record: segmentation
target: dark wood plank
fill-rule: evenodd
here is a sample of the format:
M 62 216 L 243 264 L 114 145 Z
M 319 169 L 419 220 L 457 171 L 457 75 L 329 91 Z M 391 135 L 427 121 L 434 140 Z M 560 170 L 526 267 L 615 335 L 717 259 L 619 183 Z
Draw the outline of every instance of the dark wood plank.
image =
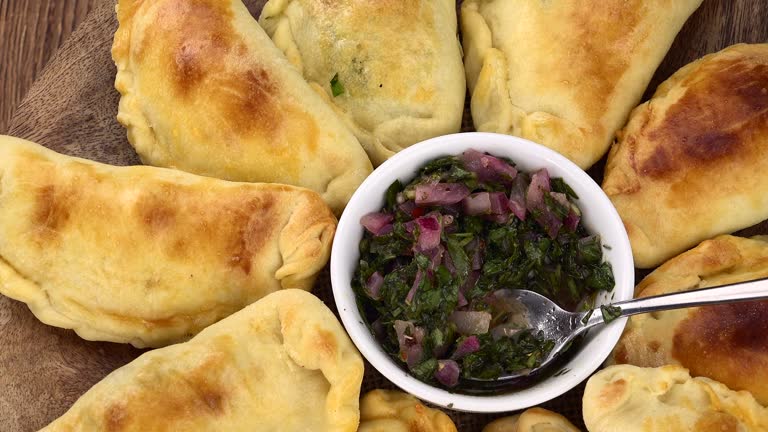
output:
M 56 50 L 100 0 L 0 0 L 0 133 L 7 132 L 13 112 L 30 86 Z
M 109 51 L 116 24 L 113 11 L 115 0 L 0 0 L 0 133 L 6 130 L 4 120 L 14 112 L 10 130 L 11 134 L 36 141 L 63 153 L 121 165 L 138 163 L 137 157 L 127 142 L 124 129 L 115 121 L 118 96 L 113 88 L 114 68 Z M 41 325 L 24 305 L 0 296 L 0 411 L 0 431 L 33 431 L 43 426 L 62 413 L 88 388 L 112 370 L 134 358 L 140 352 L 124 345 L 87 342 L 76 337 L 73 332 Z M 686 63 L 736 42 L 768 42 L 768 0 L 705 0 L 704 5 L 689 20 L 654 77 L 647 94 L 651 94 L 658 84 Z M 580 396 L 583 386 L 544 405 L 565 415 L 582 428 Z M 491 419 L 500 415 L 477 415 L 449 412 L 461 432 L 477 432 Z M 368 365 L 363 389 L 393 386 Z M 327 272 L 320 277 L 315 291 L 329 306 L 333 306 Z M 53 56 L 52 51 L 59 47 L 84 12 L 95 8 L 81 29 L 75 32 Z M 265 0 L 245 0 L 250 12 L 257 14 Z M 765 223 L 744 233 L 768 233 L 768 227 Z M 19 100 L 37 74 L 41 75 L 19 106 Z M 464 124 L 471 130 L 471 121 L 467 115 Z M 589 171 L 596 176 L 601 175 L 601 168 Z M 47 58 L 52 62 L 40 72 Z

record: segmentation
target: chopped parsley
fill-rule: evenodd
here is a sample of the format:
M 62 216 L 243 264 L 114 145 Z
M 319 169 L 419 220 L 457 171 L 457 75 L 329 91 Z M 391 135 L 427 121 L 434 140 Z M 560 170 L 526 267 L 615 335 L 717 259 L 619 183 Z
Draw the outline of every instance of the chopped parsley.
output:
M 339 81 L 339 77 L 337 72 L 333 77 L 330 82 L 332 93 L 333 96 L 336 97 L 344 93 L 345 89 L 341 82 Z
M 620 307 L 611 305 L 602 305 L 600 307 L 603 319 L 605 323 L 609 323 L 621 316 L 622 310 Z

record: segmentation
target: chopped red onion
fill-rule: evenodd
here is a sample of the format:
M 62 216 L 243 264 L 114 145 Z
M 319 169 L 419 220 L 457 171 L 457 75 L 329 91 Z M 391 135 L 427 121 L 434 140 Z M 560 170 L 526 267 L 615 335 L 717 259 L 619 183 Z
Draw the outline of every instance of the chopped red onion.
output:
M 380 298 L 380 290 L 383 285 L 384 281 L 384 277 L 377 271 L 370 276 L 366 282 L 365 287 L 368 294 L 372 299 L 377 300 Z
M 398 205 L 398 209 L 402 212 L 413 217 L 413 213 L 416 208 L 416 203 L 412 200 L 406 200 Z
M 458 298 L 457 307 L 460 308 L 466 306 L 468 303 L 465 296 L 463 292 L 459 288 L 458 293 Z
M 514 180 L 508 200 L 509 209 L 520 219 L 524 221 L 526 217 L 526 188 L 525 181 L 521 175 Z
M 456 183 L 438 183 L 436 184 L 420 184 L 415 187 L 415 203 L 420 206 L 439 205 L 448 205 L 457 203 L 461 201 L 471 193 L 465 185 Z
M 569 210 L 569 213 L 564 220 L 563 223 L 566 228 L 571 231 L 575 231 L 580 221 L 580 215 L 575 211 L 573 207 Z
M 444 256 L 445 249 L 442 244 L 438 244 L 435 248 L 425 251 L 424 254 L 426 256 L 430 259 L 429 269 L 434 271 L 439 267 L 442 261 Z
M 478 351 L 480 348 L 480 344 L 479 340 L 476 336 L 472 335 L 463 339 L 458 345 L 451 357 L 454 360 L 458 360 L 462 358 L 468 354 Z
M 463 207 L 465 212 L 470 215 L 476 215 L 491 214 L 491 205 L 490 194 L 487 192 L 479 192 L 466 197 L 462 202 Z
M 393 217 L 391 214 L 375 212 L 364 215 L 359 222 L 371 233 L 376 236 L 387 234 L 393 231 L 393 224 L 392 226 Z
M 409 369 L 411 369 L 416 366 L 421 362 L 423 355 L 423 347 L 420 343 L 416 345 L 412 345 L 407 347 L 405 353 L 405 360 Z
M 442 228 L 440 221 L 438 218 L 439 214 L 435 212 L 430 213 L 430 214 L 420 217 L 415 220 L 419 228 L 419 236 L 415 248 L 419 252 L 423 252 L 435 248 L 440 244 L 440 240 Z
M 503 215 L 508 214 L 510 211 L 508 204 L 509 204 L 507 196 L 502 192 L 491 192 L 489 196 L 492 214 Z
M 545 192 L 550 192 L 550 178 L 548 172 L 544 167 L 532 175 L 530 184 L 527 191 L 526 198 L 526 207 L 529 209 L 538 209 L 545 206 L 543 197 Z
M 563 222 L 548 206 L 544 205 L 540 210 L 540 211 L 536 218 L 536 221 L 545 228 L 550 238 L 555 238 L 563 224 Z
M 457 363 L 452 360 L 439 360 L 437 369 L 434 375 L 438 382 L 447 387 L 455 387 L 458 383 L 460 369 Z
M 422 342 L 426 332 L 423 328 L 415 326 L 412 322 L 408 321 L 396 320 L 393 325 L 397 335 L 401 358 L 408 363 L 409 367 L 414 366 L 420 362 L 423 353 Z
M 454 311 L 448 319 L 455 324 L 459 333 L 463 335 L 484 334 L 488 332 L 491 319 L 491 314 L 485 311 Z
M 405 299 L 405 303 L 409 305 L 411 304 L 415 296 L 417 290 L 423 279 L 424 274 L 420 267 L 417 271 L 414 282 Z
M 462 155 L 461 159 L 466 169 L 477 174 L 479 180 L 484 181 L 500 181 L 509 184 L 517 175 L 517 170 L 506 162 L 496 157 L 482 153 L 473 149 L 465 151 Z

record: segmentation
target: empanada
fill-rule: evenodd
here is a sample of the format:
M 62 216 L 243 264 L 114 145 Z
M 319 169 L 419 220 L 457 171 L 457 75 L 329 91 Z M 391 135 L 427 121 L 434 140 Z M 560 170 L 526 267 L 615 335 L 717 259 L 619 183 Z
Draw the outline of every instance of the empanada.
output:
M 579 432 L 579 430 L 569 422 L 566 418 L 561 415 L 545 409 L 536 407 L 527 410 L 520 414 L 495 420 L 484 427 L 482 432 Z
M 592 376 L 587 383 L 583 397 L 583 418 L 589 432 L 763 432 L 768 431 L 768 409 L 758 404 L 749 392 L 731 390 L 721 383 L 705 378 L 692 378 L 685 369 L 679 366 L 666 366 L 658 368 L 642 368 L 626 365 L 608 367 Z
M 386 2 L 365 0 L 270 0 L 264 7 L 259 22 L 276 43 L 310 83 L 332 104 L 352 129 L 374 163 L 378 165 L 400 150 L 422 140 L 460 131 L 466 88 L 457 31 L 456 2 L 452 0 L 391 0 Z
M 167 169 L 140 166 L 115 167 L 61 155 L 33 143 L 10 137 L 0 137 L 0 294 L 25 302 L 42 323 L 75 330 L 84 339 L 131 343 L 137 347 L 165 345 L 185 340 L 205 327 L 237 311 L 269 293 L 284 288 L 311 289 L 315 276 L 328 260 L 336 220 L 327 205 L 313 191 L 285 185 L 233 183 Z
M 630 318 L 624 332 L 609 361 L 647 367 L 655 367 L 667 364 L 679 364 L 690 370 L 693 376 L 705 376 L 723 383 L 732 389 L 751 391 L 759 402 L 768 406 L 768 301 L 763 301 L 673 310 L 639 315 Z M 720 236 L 714 239 L 702 242 L 699 246 L 670 260 L 646 277 L 637 287 L 637 296 L 642 297 L 658 295 L 768 277 L 768 242 L 730 236 Z
M 104 378 L 80 398 L 64 415 L 42 430 L 48 432 L 101 431 L 140 432 L 213 431 L 308 432 L 355 432 L 359 418 L 358 401 L 363 372 L 363 360 L 330 310 L 314 295 L 298 290 L 284 290 L 270 295 L 205 330 L 188 342 L 148 352 Z
M 606 152 L 617 130 L 622 127 L 631 109 L 637 105 L 651 78 L 685 21 L 703 0 L 464 0 L 461 11 L 466 73 L 471 95 L 471 108 L 474 125 L 478 131 L 505 133 L 532 140 L 558 151 L 584 169 L 591 166 Z
M 608 158 L 603 187 L 624 221 L 632 246 L 635 265 L 641 268 L 650 268 L 706 239 L 748 227 L 768 218 L 768 80 L 768 44 L 754 45 L 735 45 L 715 54 L 709 55 L 682 68 L 658 88 L 652 99 L 636 108 Z
M 127 128 L 129 140 L 145 163 L 233 181 L 274 182 L 302 186 L 319 192 L 338 215 L 355 189 L 371 171 L 371 164 L 356 138 L 327 104 L 315 93 L 254 20 L 240 0 L 119 0 L 117 10 L 120 25 L 115 35 L 112 54 L 117 66 L 116 88 L 121 94 L 118 119 Z
M 363 397 L 360 403 L 360 425 L 357 432 L 458 432 L 452 420 L 442 411 L 425 406 L 416 398 L 409 394 L 398 391 L 377 389 L 369 392 Z

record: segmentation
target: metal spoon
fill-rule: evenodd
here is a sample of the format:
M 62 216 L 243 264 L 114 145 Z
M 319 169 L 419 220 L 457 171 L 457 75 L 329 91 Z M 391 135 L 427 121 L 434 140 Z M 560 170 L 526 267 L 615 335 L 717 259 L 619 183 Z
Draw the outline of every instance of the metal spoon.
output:
M 555 342 L 554 347 L 538 367 L 502 376 L 494 380 L 476 379 L 467 379 L 463 381 L 482 389 L 499 388 L 517 382 L 526 381 L 554 362 L 569 346 L 574 339 L 594 326 L 606 323 L 602 311 L 606 309 L 608 321 L 637 314 L 683 308 L 755 300 L 768 299 L 768 278 L 756 280 L 694 290 L 618 302 L 584 312 L 569 312 L 562 309 L 549 299 L 535 292 L 524 290 L 512 290 L 508 298 L 519 301 L 528 312 L 530 327 L 534 332 L 541 332 L 540 335 Z

